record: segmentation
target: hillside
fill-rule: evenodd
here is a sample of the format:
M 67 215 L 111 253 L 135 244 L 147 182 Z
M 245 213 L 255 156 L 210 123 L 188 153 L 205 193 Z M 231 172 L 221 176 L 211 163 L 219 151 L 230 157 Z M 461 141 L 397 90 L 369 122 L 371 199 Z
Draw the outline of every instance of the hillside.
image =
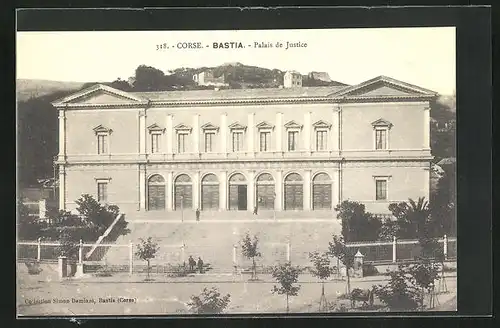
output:
M 25 101 L 31 98 L 35 98 L 51 94 L 60 91 L 67 91 L 78 90 L 85 84 L 80 82 L 74 82 L 52 81 L 48 80 L 28 79 L 17 79 L 16 82 L 16 95 L 18 101 Z

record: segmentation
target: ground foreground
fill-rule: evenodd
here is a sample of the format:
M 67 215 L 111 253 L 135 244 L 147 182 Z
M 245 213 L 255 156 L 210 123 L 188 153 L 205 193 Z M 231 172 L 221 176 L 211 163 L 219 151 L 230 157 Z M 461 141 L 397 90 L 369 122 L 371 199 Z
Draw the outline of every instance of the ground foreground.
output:
M 274 283 L 270 275 L 260 275 L 261 282 L 249 282 L 247 276 L 219 275 L 200 275 L 182 278 L 169 278 L 162 275 L 153 275 L 154 281 L 144 282 L 144 276 L 117 275 L 110 277 L 91 277 L 84 279 L 59 281 L 55 272 L 48 269 L 39 275 L 28 275 L 19 265 L 17 294 L 18 314 L 22 316 L 52 315 L 57 316 L 93 315 L 154 315 L 189 314 L 187 303 L 192 295 L 199 295 L 203 288 L 217 287 L 223 295 L 229 293 L 231 297 L 230 304 L 225 313 L 243 314 L 248 313 L 284 313 L 286 305 L 285 296 L 271 294 Z M 298 296 L 290 298 L 290 313 L 307 313 L 318 312 L 321 286 L 314 277 L 304 274 L 299 278 L 301 287 Z M 337 300 L 338 296 L 345 292 L 345 281 L 333 281 L 326 282 L 325 291 L 328 302 L 342 302 L 348 306 L 348 302 Z M 450 302 L 456 294 L 456 277 L 451 276 L 446 278 L 449 293 L 437 295 L 439 304 L 447 304 L 448 311 Z M 380 276 L 352 280 L 352 288 L 369 288 L 375 284 L 385 284 L 387 277 Z M 375 299 L 375 306 L 372 310 L 380 308 L 380 302 Z

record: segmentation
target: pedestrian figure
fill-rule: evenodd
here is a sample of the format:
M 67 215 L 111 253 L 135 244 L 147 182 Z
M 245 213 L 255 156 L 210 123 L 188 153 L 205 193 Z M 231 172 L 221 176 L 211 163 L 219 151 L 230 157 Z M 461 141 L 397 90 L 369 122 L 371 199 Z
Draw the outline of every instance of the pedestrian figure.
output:
M 198 259 L 197 266 L 198 264 L 198 269 L 200 274 L 203 273 L 203 262 L 200 256 Z
M 253 215 L 258 215 L 258 207 L 256 206 L 254 206 Z
M 199 221 L 200 219 L 200 211 L 197 207 L 196 212 L 196 221 Z
M 189 267 L 190 272 L 194 272 L 195 270 L 196 262 L 190 254 L 188 261 Z

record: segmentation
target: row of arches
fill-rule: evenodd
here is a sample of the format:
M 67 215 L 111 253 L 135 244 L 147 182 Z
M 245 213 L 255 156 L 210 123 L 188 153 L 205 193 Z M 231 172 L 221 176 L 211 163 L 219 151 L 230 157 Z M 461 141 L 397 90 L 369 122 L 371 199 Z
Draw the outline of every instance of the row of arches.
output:
M 304 202 L 304 180 L 299 173 L 291 173 L 285 176 L 283 183 L 283 200 L 284 210 L 302 210 Z M 312 203 L 313 209 L 332 209 L 332 180 L 328 174 L 323 172 L 315 175 L 312 180 Z M 235 173 L 228 178 L 228 210 L 247 210 L 248 182 L 244 175 L 240 173 Z M 276 194 L 275 187 L 276 183 L 272 175 L 268 173 L 262 173 L 255 179 L 255 204 L 261 209 L 274 210 Z M 220 183 L 218 177 L 214 174 L 210 173 L 203 176 L 201 183 L 201 197 L 200 202 L 201 210 L 218 210 L 220 205 Z M 193 202 L 193 185 L 190 176 L 186 174 L 180 174 L 174 180 L 173 204 L 176 211 L 184 208 L 192 208 Z M 165 210 L 166 187 L 164 178 L 159 174 L 154 174 L 148 180 L 148 210 Z

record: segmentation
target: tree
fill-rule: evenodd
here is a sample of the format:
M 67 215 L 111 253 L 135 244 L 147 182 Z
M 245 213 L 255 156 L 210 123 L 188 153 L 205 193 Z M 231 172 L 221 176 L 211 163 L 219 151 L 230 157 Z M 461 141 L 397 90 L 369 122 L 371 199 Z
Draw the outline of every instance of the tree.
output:
M 382 221 L 371 214 L 365 211 L 365 205 L 357 202 L 347 200 L 336 206 L 335 210 L 338 212 L 337 217 L 341 221 L 342 227 L 342 235 L 345 241 L 373 241 L 378 239 L 379 232 L 382 225 Z
M 430 219 L 430 211 L 425 197 L 419 197 L 417 201 L 410 199 L 406 202 L 394 203 L 389 204 L 389 209 L 394 217 L 396 218 L 396 230 L 395 228 L 396 237 L 403 239 L 418 239 L 419 234 L 423 233 L 424 229 L 428 229 L 428 231 L 434 231 Z
M 247 258 L 252 260 L 252 274 L 251 279 L 253 280 L 257 279 L 256 264 L 255 258 L 261 256 L 261 254 L 258 250 L 258 245 L 259 241 L 257 236 L 253 236 L 253 240 L 251 239 L 248 233 L 247 232 L 244 238 L 243 238 L 241 242 L 242 252 L 243 256 Z
M 110 87 L 127 92 L 132 91 L 133 91 L 131 85 L 127 82 L 129 81 L 122 80 L 121 78 L 117 78 L 116 80 L 110 83 L 109 84 Z
M 146 261 L 147 263 L 147 276 L 146 280 L 150 280 L 150 260 L 154 258 L 159 249 L 158 244 L 152 241 L 152 237 L 148 237 L 147 241 L 141 238 L 140 239 L 141 243 L 137 245 L 137 249 L 136 254 L 140 259 Z
M 199 296 L 191 296 L 191 298 L 187 305 L 190 307 L 190 310 L 197 314 L 218 314 L 223 312 L 230 302 L 230 294 L 226 294 L 223 298 L 217 288 L 213 287 L 210 289 L 204 288 L 202 292 Z
M 289 313 L 289 297 L 298 295 L 298 291 L 300 290 L 300 286 L 293 285 L 298 282 L 298 276 L 300 272 L 299 267 L 293 267 L 289 261 L 287 263 L 273 267 L 272 270 L 272 277 L 276 279 L 280 286 L 278 287 L 275 285 L 273 286 L 272 293 L 276 293 L 280 295 L 286 295 L 286 312 Z
M 164 82 L 165 77 L 164 72 L 156 68 L 144 65 L 137 66 L 135 73 L 135 77 L 134 90 L 143 92 L 163 90 L 164 86 Z
M 440 235 L 455 235 L 455 177 L 456 179 L 455 165 L 443 165 L 444 175 L 439 180 L 437 184 L 437 191 L 432 195 L 429 206 L 432 220 L 436 223 L 436 227 L 439 231 Z
M 409 311 L 418 309 L 419 305 L 421 302 L 421 295 L 418 288 L 414 283 L 410 273 L 406 265 L 399 265 L 397 270 L 390 272 L 390 281 L 385 285 L 378 285 L 374 290 L 375 295 L 393 311 Z
M 350 286 L 350 276 L 349 272 L 354 266 L 354 256 L 350 253 L 348 248 L 345 244 L 343 237 L 334 235 L 332 240 L 329 244 L 328 254 L 337 258 L 345 266 L 346 270 L 347 286 L 346 284 L 347 294 L 351 293 Z
M 408 271 L 411 279 L 414 285 L 419 287 L 421 291 L 421 295 L 419 298 L 421 308 L 424 309 L 425 292 L 432 293 L 434 286 L 434 282 L 438 277 L 438 272 L 437 268 L 433 265 L 432 261 L 428 259 L 423 259 L 418 263 L 408 266 Z
M 325 284 L 325 280 L 329 278 L 332 272 L 332 268 L 330 266 L 330 259 L 328 254 L 324 253 L 320 254 L 319 252 L 313 252 L 309 253 L 309 257 L 312 263 L 313 263 L 313 267 L 310 271 L 312 275 L 320 279 L 322 283 L 322 288 L 319 307 L 320 311 L 327 309 L 327 304 L 324 290 Z
M 18 225 L 17 234 L 17 240 L 35 240 L 42 236 L 41 235 L 42 230 L 45 225 L 36 217 L 29 215 L 29 209 L 21 200 L 17 200 L 17 227 Z

